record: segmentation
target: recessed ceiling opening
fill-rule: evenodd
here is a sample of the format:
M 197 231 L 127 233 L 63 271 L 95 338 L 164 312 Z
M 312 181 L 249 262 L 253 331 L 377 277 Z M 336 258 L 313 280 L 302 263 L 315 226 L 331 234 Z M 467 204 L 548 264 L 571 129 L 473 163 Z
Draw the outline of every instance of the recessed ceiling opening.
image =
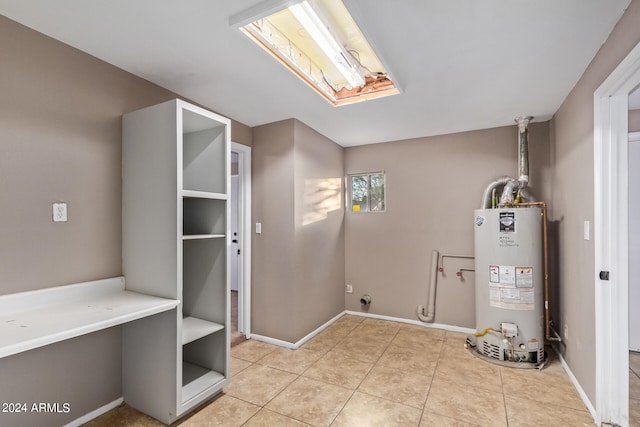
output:
M 344 105 L 400 93 L 395 84 L 390 78 L 387 71 L 372 49 L 341 0 L 305 0 L 239 27 L 243 32 L 334 106 Z

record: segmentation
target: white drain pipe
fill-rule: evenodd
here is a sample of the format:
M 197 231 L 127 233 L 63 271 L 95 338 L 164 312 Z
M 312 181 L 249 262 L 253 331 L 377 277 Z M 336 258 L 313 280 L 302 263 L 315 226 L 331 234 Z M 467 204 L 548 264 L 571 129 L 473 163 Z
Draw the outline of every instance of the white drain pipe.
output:
M 438 269 L 439 252 L 435 250 L 432 252 L 431 275 L 429 284 L 428 295 L 428 307 L 426 315 L 424 313 L 424 306 L 420 304 L 417 308 L 417 317 L 423 322 L 433 323 L 435 316 L 435 305 L 436 285 L 437 281 Z

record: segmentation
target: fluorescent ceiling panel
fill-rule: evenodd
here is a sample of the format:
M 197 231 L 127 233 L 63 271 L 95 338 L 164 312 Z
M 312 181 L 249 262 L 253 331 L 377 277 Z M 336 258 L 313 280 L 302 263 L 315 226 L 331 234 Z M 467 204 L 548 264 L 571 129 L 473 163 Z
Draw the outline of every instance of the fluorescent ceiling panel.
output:
M 338 106 L 400 93 L 389 75 L 358 27 L 341 0 L 304 0 L 269 15 L 254 20 L 240 29 L 281 63 L 334 106 Z

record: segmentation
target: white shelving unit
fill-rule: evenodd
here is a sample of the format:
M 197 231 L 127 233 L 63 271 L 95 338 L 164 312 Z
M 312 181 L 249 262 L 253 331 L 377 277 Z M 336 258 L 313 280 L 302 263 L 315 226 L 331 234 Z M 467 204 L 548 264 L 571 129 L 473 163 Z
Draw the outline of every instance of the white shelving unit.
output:
M 129 283 L 134 283 L 137 292 L 181 301 L 177 309 L 126 326 L 123 330 L 123 396 L 127 403 L 167 424 L 171 423 L 221 391 L 229 383 L 229 279 L 227 254 L 229 243 L 228 231 L 230 175 L 230 123 L 228 119 L 182 101 L 175 100 L 126 114 L 123 119 L 123 269 Z

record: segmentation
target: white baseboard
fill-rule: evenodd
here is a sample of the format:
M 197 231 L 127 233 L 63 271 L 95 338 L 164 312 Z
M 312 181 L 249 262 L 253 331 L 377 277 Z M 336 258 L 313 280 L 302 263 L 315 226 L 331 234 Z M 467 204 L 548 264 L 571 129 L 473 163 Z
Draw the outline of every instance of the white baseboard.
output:
M 431 328 L 463 333 L 472 334 L 476 332 L 474 329 L 442 324 L 426 323 L 414 320 L 387 316 L 353 311 L 344 311 L 328 321 L 295 343 L 290 342 L 256 334 L 251 334 L 250 338 L 255 340 L 282 347 L 292 349 L 297 349 L 310 340 L 341 317 L 345 315 L 351 315 L 370 318 L 385 320 L 409 324 Z
M 277 339 L 252 333 L 249 338 L 254 340 L 274 345 L 285 348 L 292 349 L 296 349 L 295 344 L 293 343 Z
M 78 427 L 117 407 L 118 406 L 123 403 L 123 398 L 121 397 L 113 401 L 73 421 L 65 425 L 65 427 Z
M 596 412 L 595 408 L 591 402 L 575 376 L 574 375 L 560 352 L 554 347 L 552 347 L 558 356 L 560 361 L 563 368 L 567 374 L 571 382 L 574 386 L 580 397 L 590 413 L 593 419 L 596 424 Z
M 337 315 L 295 343 L 293 343 L 273 338 L 255 334 L 251 334 L 250 338 L 259 341 L 275 345 L 286 348 L 293 349 L 297 349 L 310 340 L 329 326 L 345 314 L 345 311 Z
M 346 314 L 358 316 L 378 319 L 392 321 L 396 322 L 409 324 L 426 327 L 428 328 L 441 329 L 454 332 L 459 332 L 463 333 L 472 334 L 476 333 L 475 329 L 460 327 L 451 325 L 432 323 L 427 323 L 416 320 L 393 317 L 368 313 L 351 311 L 345 311 L 344 313 Z

